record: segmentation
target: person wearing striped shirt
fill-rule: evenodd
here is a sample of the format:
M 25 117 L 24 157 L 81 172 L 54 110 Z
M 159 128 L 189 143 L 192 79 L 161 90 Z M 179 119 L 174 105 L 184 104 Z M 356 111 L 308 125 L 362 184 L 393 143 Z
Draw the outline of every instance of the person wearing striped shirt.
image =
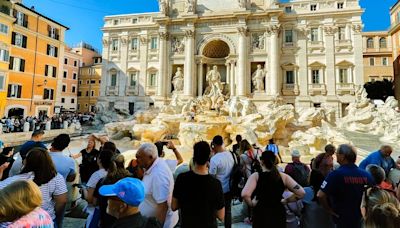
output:
M 275 144 L 273 139 L 272 138 L 269 140 L 269 144 L 266 147 L 264 151 L 272 151 L 280 160 L 280 162 L 282 162 L 282 158 L 279 152 L 279 148 L 278 145 Z
M 65 180 L 62 175 L 58 174 L 47 150 L 42 148 L 34 148 L 29 151 L 25 160 L 24 159 L 25 164 L 20 174 L 8 178 L 3 181 L 0 181 L 0 190 L 12 183 L 21 180 L 33 180 L 39 187 L 42 194 L 42 203 L 41 208 L 48 212 L 54 222 L 54 227 L 62 227 L 62 222 L 64 215 L 64 211 L 67 201 L 67 188 Z M 0 166 L 0 179 L 3 173 L 3 172 L 7 165 Z

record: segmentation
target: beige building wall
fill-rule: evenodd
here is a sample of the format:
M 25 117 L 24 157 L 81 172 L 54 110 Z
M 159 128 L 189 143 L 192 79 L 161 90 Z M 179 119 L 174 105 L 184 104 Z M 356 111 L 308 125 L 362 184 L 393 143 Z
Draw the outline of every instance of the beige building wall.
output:
M 394 80 L 393 68 L 392 47 L 392 42 L 390 37 L 387 31 L 381 31 L 377 32 L 363 32 L 363 50 L 364 72 L 364 82 L 374 81 L 386 79 L 389 80 Z

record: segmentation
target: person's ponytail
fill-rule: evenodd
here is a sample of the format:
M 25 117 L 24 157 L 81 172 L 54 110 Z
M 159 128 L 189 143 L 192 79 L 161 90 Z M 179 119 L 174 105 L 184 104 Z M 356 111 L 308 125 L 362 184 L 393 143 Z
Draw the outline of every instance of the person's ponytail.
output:
M 279 171 L 276 166 L 278 164 L 277 162 L 277 158 L 274 152 L 268 150 L 262 153 L 261 159 L 263 162 L 266 169 L 270 170 L 270 172 L 274 178 L 274 179 L 279 180 L 281 177 Z

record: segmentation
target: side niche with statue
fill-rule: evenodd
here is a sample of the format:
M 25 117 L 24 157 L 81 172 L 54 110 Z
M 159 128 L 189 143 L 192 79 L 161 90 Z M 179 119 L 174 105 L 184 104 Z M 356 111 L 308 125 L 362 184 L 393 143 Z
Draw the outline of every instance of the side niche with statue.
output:
M 172 79 L 173 91 L 175 93 L 179 93 L 183 91 L 184 85 L 184 75 L 181 67 L 178 67 L 176 72 Z

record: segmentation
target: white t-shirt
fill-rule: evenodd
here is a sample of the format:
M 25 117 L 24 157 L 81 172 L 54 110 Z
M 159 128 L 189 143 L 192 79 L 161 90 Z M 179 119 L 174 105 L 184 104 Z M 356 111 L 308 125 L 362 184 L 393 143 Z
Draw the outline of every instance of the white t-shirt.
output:
M 178 220 L 178 213 L 171 210 L 171 204 L 172 194 L 174 186 L 174 181 L 172 173 L 166 162 L 163 159 L 157 158 L 149 169 L 145 173 L 142 181 L 145 187 L 146 196 L 143 202 L 139 206 L 141 214 L 147 217 L 152 217 L 156 216 L 156 210 L 157 204 L 167 201 L 169 207 L 163 228 L 173 228 L 177 224 Z
M 216 154 L 211 158 L 210 162 L 210 166 L 209 173 L 217 178 L 221 183 L 223 190 L 224 194 L 230 191 L 230 187 L 229 185 L 231 172 L 234 165 L 234 160 L 232 155 L 230 152 L 224 151 L 226 152 L 220 152 Z
M 39 187 L 41 191 L 43 200 L 42 203 L 41 208 L 47 211 L 53 220 L 56 218 L 55 211 L 55 201 L 53 200 L 53 196 L 63 195 L 61 194 L 67 193 L 67 188 L 65 180 L 62 175 L 58 174 L 47 183 L 43 184 Z M 16 181 L 23 180 L 34 180 L 34 175 L 32 171 L 28 173 L 20 174 L 6 179 L 0 182 L 0 190 L 12 183 Z
M 87 187 L 92 188 L 96 188 L 97 183 L 103 178 L 107 176 L 107 171 L 103 169 L 99 169 L 99 170 L 93 173 L 89 179 L 86 185 Z
M 172 173 L 173 175 L 175 171 L 178 164 L 178 161 L 177 160 L 167 159 L 165 161 L 168 166 L 170 169 Z

